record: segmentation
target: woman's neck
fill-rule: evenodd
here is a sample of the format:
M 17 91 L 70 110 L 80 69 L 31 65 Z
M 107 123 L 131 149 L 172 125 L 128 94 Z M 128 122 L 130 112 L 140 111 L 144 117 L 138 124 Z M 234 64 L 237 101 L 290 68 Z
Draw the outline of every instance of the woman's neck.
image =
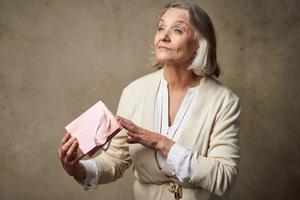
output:
M 191 87 L 195 87 L 195 86 L 199 85 L 200 81 L 202 77 L 195 74 L 194 74 L 192 70 L 188 70 L 187 67 L 182 67 L 171 65 L 169 65 L 165 64 L 163 68 L 163 73 L 164 79 L 168 82 L 169 88 L 169 89 L 181 91 L 179 90 L 186 90 Z

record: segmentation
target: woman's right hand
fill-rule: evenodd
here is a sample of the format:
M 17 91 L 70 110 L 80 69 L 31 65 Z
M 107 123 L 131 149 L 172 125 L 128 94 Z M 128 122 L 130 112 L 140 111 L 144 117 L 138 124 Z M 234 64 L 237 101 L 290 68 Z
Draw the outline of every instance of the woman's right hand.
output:
M 70 133 L 67 133 L 61 140 L 58 148 L 58 152 L 61 163 L 65 171 L 71 176 L 73 176 L 78 179 L 84 179 L 85 177 L 85 170 L 84 166 L 78 161 L 85 155 L 78 148 L 78 143 L 76 139 L 77 138 L 71 137 Z

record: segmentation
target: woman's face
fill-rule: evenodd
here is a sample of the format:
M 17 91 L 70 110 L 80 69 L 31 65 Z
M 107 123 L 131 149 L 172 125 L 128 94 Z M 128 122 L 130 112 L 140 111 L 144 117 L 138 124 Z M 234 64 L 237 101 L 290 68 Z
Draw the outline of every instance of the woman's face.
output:
M 194 38 L 194 32 L 191 25 L 189 23 L 189 18 L 188 11 L 186 10 L 175 8 L 169 8 L 163 15 L 160 20 L 158 24 L 157 31 L 155 35 L 154 42 L 155 51 L 156 55 L 156 59 L 159 63 L 180 65 L 180 63 L 184 65 L 191 61 L 192 58 L 198 48 L 198 42 Z

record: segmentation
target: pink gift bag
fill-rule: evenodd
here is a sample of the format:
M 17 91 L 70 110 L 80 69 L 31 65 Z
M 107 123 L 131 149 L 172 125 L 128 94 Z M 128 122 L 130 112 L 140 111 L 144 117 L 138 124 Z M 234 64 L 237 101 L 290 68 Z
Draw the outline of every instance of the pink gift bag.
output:
M 79 145 L 80 150 L 85 154 L 91 156 L 95 153 L 101 148 L 105 145 L 110 143 L 111 139 L 122 129 L 121 125 L 117 122 L 114 116 L 108 109 L 102 101 L 99 101 L 69 124 L 65 128 L 73 137 L 77 138 Z

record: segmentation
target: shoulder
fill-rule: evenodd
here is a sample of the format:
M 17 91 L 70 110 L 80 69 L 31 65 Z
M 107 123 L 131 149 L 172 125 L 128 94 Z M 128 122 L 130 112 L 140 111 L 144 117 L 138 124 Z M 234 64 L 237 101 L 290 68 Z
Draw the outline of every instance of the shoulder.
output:
M 161 69 L 156 71 L 152 72 L 136 79 L 127 85 L 127 86 L 123 89 L 127 91 L 126 92 L 132 93 L 139 92 L 137 93 L 144 92 L 145 92 L 148 86 L 156 81 L 159 81 L 161 77 L 162 73 Z
M 160 79 L 160 72 L 161 74 L 160 70 L 156 71 L 138 78 L 130 83 L 123 89 L 121 97 L 119 102 L 118 113 L 126 117 L 130 118 L 135 111 L 139 106 L 142 101 L 143 103 L 143 98 L 145 98 L 147 90 L 148 92 L 158 79 L 159 81 Z
M 121 98 L 132 104 L 134 104 L 137 102 L 138 102 L 145 96 L 146 92 L 153 88 L 153 84 L 154 85 L 159 82 L 161 78 L 162 72 L 161 70 L 158 70 L 138 78 L 131 82 L 123 89 L 122 93 Z
M 205 78 L 205 79 L 207 90 L 209 90 L 210 95 L 217 101 L 223 104 L 231 104 L 235 102 L 239 102 L 239 98 L 233 91 L 218 80 L 212 77 L 209 76 Z
M 238 96 L 230 89 L 218 80 L 212 77 L 205 77 L 205 87 L 206 95 L 205 101 L 209 102 L 209 109 L 213 115 L 213 116 L 217 117 L 214 119 L 218 120 L 221 117 L 227 116 L 228 117 L 234 116 L 238 118 L 240 114 L 241 109 L 240 100 Z

